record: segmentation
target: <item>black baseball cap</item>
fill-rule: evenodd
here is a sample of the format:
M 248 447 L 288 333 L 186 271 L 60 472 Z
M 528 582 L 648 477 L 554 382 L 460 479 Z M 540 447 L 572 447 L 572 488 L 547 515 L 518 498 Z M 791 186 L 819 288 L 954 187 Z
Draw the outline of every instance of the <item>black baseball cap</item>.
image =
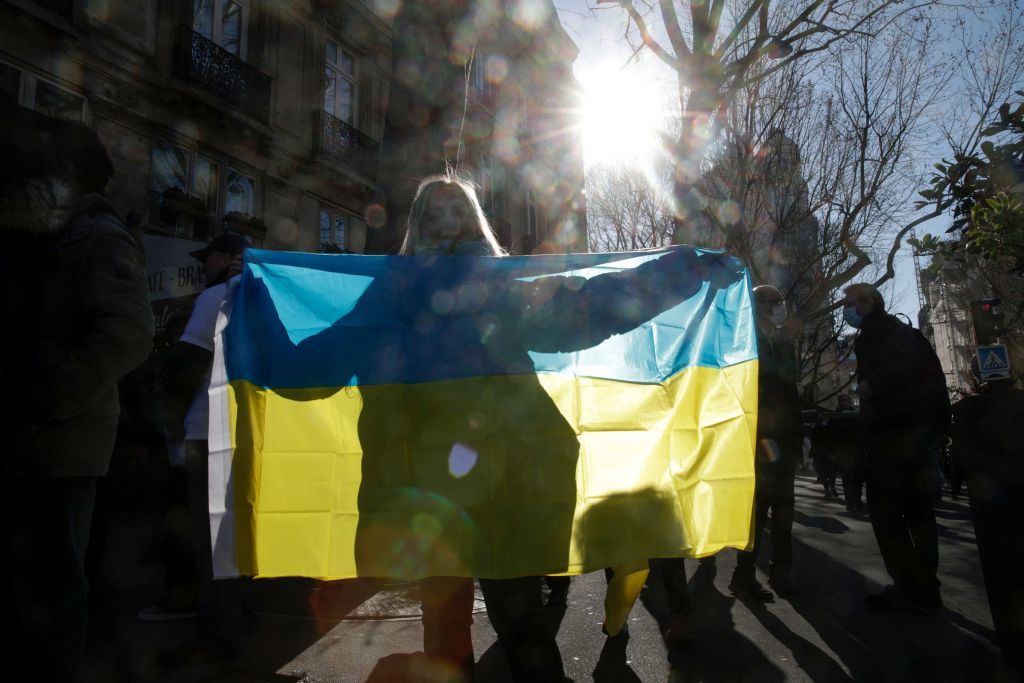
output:
M 201 249 L 191 252 L 190 255 L 199 261 L 204 262 L 209 255 L 214 252 L 225 253 L 231 255 L 235 255 L 244 251 L 248 245 L 244 238 L 239 235 L 231 233 L 225 233 L 216 237 Z

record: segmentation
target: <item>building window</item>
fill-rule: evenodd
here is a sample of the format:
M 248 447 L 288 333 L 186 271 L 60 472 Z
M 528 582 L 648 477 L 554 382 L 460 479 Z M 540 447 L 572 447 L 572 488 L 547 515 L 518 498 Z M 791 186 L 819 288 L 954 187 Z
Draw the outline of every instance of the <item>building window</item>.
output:
M 252 217 L 255 213 L 255 179 L 229 166 L 227 174 L 225 209 L 226 214 L 238 214 L 245 217 Z
M 174 189 L 184 192 L 188 182 L 190 153 L 185 149 L 163 142 L 158 142 L 153 148 L 151 156 L 151 190 L 160 191 Z
M 320 230 L 319 251 L 337 253 L 348 252 L 347 245 L 347 239 L 349 223 L 349 218 L 346 214 L 329 207 L 321 207 L 320 214 Z
M 246 53 L 248 9 L 248 2 L 241 0 L 193 0 L 193 30 L 230 52 L 244 59 Z
M 0 90 L 10 95 L 22 106 L 48 116 L 68 120 L 85 121 L 86 98 L 39 77 L 28 71 L 0 62 Z
M 210 239 L 217 233 L 215 220 L 220 213 L 222 197 L 225 229 L 247 234 L 259 232 L 259 227 L 253 229 L 258 220 L 253 218 L 258 207 L 256 178 L 214 158 L 166 141 L 159 141 L 152 147 L 150 174 L 150 226 L 178 237 L 200 240 Z
M 57 118 L 80 121 L 83 119 L 84 103 L 84 98 L 62 89 L 53 84 L 41 79 L 35 79 L 34 108 L 37 112 Z
M 154 145 L 151 155 L 150 188 L 151 204 L 150 223 L 178 236 L 200 240 L 212 238 L 212 219 L 218 208 L 219 166 L 215 161 L 184 148 L 164 141 L 159 141 Z
M 219 182 L 219 164 L 201 155 L 196 155 L 194 159 L 191 186 L 193 196 L 198 197 L 203 203 L 210 215 L 216 213 Z
M 324 94 L 324 111 L 349 124 L 355 126 L 356 99 L 357 87 L 355 58 L 353 54 L 341 47 L 337 43 L 328 40 L 325 49 Z

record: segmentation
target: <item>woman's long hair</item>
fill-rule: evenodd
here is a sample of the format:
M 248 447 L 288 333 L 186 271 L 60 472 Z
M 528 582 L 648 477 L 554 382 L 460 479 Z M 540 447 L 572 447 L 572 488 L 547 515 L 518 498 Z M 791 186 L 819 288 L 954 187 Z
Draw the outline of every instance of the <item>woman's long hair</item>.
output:
M 412 202 L 406 224 L 406 232 L 399 254 L 404 255 L 413 255 L 420 237 L 419 227 L 433 194 L 440 189 L 451 189 L 461 194 L 471 209 L 474 221 L 483 241 L 487 243 L 494 255 L 499 256 L 507 254 L 499 244 L 478 200 L 475 189 L 470 181 L 462 178 L 452 171 L 441 174 L 431 175 L 421 181 Z

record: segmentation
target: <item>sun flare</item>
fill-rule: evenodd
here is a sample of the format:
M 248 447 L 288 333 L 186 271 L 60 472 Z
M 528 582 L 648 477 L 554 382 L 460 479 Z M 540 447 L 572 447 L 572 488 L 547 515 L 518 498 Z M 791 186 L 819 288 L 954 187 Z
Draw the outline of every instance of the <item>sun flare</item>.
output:
M 584 88 L 581 115 L 583 128 L 585 164 L 589 167 L 629 164 L 647 168 L 651 165 L 656 154 L 660 149 L 659 131 L 664 127 L 666 119 L 666 88 L 632 69 L 629 74 L 616 67 L 593 71 L 588 78 L 582 79 Z

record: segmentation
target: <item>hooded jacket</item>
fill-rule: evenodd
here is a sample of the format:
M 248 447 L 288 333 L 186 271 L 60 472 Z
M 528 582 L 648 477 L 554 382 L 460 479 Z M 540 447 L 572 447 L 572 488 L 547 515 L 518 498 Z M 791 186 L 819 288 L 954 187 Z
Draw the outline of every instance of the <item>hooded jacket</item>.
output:
M 121 378 L 144 361 L 152 348 L 154 321 L 148 299 L 143 254 L 119 217 L 100 195 L 78 197 L 65 211 L 48 202 L 34 202 L 29 211 L 0 202 L 0 238 L 5 246 L 0 256 L 0 312 L 5 328 L 0 345 L 0 378 L 10 407 L 0 413 L 0 423 L 8 445 L 0 466 L 7 477 L 58 477 L 103 476 L 107 472 L 116 433 L 119 405 L 117 385 Z

